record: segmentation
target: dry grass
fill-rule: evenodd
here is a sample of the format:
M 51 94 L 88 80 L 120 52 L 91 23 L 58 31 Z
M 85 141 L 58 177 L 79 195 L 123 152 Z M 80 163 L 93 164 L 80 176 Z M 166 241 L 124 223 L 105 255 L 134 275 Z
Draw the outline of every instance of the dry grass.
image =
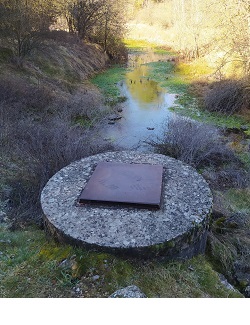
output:
M 105 108 L 101 96 L 95 87 L 90 85 L 85 79 L 90 74 L 105 66 L 106 56 L 102 54 L 99 47 L 77 44 L 69 40 L 63 41 L 48 40 L 25 61 L 22 69 L 5 62 L 2 66 L 3 72 L 0 77 L 0 146 L 2 169 L 1 175 L 3 175 L 0 185 L 2 189 L 9 188 L 8 192 L 3 189 L 2 200 L 8 202 L 8 215 L 12 222 L 13 228 L 23 226 L 31 221 L 41 224 L 40 194 L 43 187 L 50 177 L 61 168 L 73 161 L 91 154 L 107 149 L 99 144 L 91 127 L 105 114 Z

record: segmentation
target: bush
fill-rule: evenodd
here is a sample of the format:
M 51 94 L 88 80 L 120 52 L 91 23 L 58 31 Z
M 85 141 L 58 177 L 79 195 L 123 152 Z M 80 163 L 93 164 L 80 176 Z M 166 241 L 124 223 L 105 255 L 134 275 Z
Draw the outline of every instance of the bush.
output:
M 13 188 L 9 197 L 11 208 L 9 216 L 15 227 L 32 222 L 40 224 L 42 219 L 42 211 L 40 205 L 40 195 L 43 188 L 52 175 L 62 168 L 70 163 L 83 157 L 97 153 L 106 150 L 111 150 L 107 147 L 103 147 L 91 140 L 89 131 L 60 118 L 51 118 L 50 122 L 43 123 L 25 119 L 20 121 L 15 124 L 8 135 L 9 139 L 8 144 L 11 148 L 11 153 L 18 165 L 18 173 L 15 173 L 15 178 L 8 183 Z
M 164 127 L 163 136 L 158 138 L 156 141 L 151 141 L 148 143 L 155 148 L 156 152 L 170 156 L 180 160 L 197 168 L 207 165 L 216 166 L 223 164 L 231 160 L 235 160 L 236 158 L 231 150 L 224 145 L 217 129 L 211 126 L 193 121 L 183 118 L 178 118 L 176 119 L 171 119 Z
M 245 110 L 250 110 L 250 91 L 249 82 L 246 80 L 239 80 L 241 81 L 233 80 L 229 80 L 225 81 L 217 82 L 212 85 L 213 88 L 206 95 L 204 100 L 205 108 L 209 111 L 222 113 L 230 115 L 234 113 L 239 112 Z
M 15 111 L 18 106 L 18 111 L 25 111 L 27 112 L 40 111 L 47 107 L 51 102 L 53 98 L 52 91 L 48 87 L 44 86 L 40 86 L 32 85 L 27 82 L 23 79 L 16 77 L 15 78 L 11 77 L 2 77 L 0 80 L 0 104 L 4 104 L 8 106 L 15 105 Z

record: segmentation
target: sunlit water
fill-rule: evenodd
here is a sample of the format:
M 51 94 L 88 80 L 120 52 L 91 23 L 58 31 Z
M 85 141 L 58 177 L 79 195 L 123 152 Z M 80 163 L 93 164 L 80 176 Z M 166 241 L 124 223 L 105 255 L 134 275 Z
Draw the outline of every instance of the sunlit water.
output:
M 175 94 L 171 94 L 159 86 L 157 82 L 149 79 L 148 75 L 149 67 L 145 63 L 158 61 L 166 59 L 166 56 L 152 53 L 146 53 L 138 54 L 129 54 L 128 67 L 128 71 L 126 74 L 126 78 L 119 83 L 119 87 L 121 92 L 121 96 L 125 96 L 128 99 L 122 104 L 123 111 L 118 114 L 122 116 L 121 120 L 116 120 L 115 124 L 109 125 L 105 129 L 105 138 L 123 149 L 135 149 L 143 151 L 147 150 L 148 146 L 146 145 L 145 141 L 151 140 L 162 134 L 162 126 L 173 114 L 167 109 L 172 106 L 175 100 Z

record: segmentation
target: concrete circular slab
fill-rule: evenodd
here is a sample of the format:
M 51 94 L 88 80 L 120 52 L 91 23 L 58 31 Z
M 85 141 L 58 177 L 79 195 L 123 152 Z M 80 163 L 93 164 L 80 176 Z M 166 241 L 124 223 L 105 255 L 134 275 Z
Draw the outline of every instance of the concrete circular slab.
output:
M 210 212 L 212 208 L 212 195 L 207 183 L 193 168 L 175 159 L 163 155 L 142 153 L 130 151 L 109 152 L 87 157 L 73 163 L 56 173 L 48 182 L 42 191 L 41 200 L 45 223 L 48 229 L 59 241 L 114 253 L 135 255 L 139 257 L 156 257 L 160 256 L 165 259 L 188 258 L 204 252 L 205 248 Z M 162 200 L 160 209 L 151 209 L 132 206 L 118 206 L 114 204 L 89 204 L 79 205 L 78 199 L 81 192 L 87 183 L 98 163 L 103 161 L 112 162 L 150 164 L 163 166 Z

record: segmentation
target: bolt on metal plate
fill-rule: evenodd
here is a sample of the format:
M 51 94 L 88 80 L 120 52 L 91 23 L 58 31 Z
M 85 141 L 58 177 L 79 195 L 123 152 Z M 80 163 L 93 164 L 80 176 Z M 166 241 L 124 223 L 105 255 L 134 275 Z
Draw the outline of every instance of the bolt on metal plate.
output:
M 129 163 L 107 162 L 99 162 L 90 179 L 82 191 L 79 198 L 79 203 L 96 203 L 100 202 L 113 204 L 118 203 L 128 204 L 149 207 L 160 208 L 162 186 L 163 166 L 157 165 Z

